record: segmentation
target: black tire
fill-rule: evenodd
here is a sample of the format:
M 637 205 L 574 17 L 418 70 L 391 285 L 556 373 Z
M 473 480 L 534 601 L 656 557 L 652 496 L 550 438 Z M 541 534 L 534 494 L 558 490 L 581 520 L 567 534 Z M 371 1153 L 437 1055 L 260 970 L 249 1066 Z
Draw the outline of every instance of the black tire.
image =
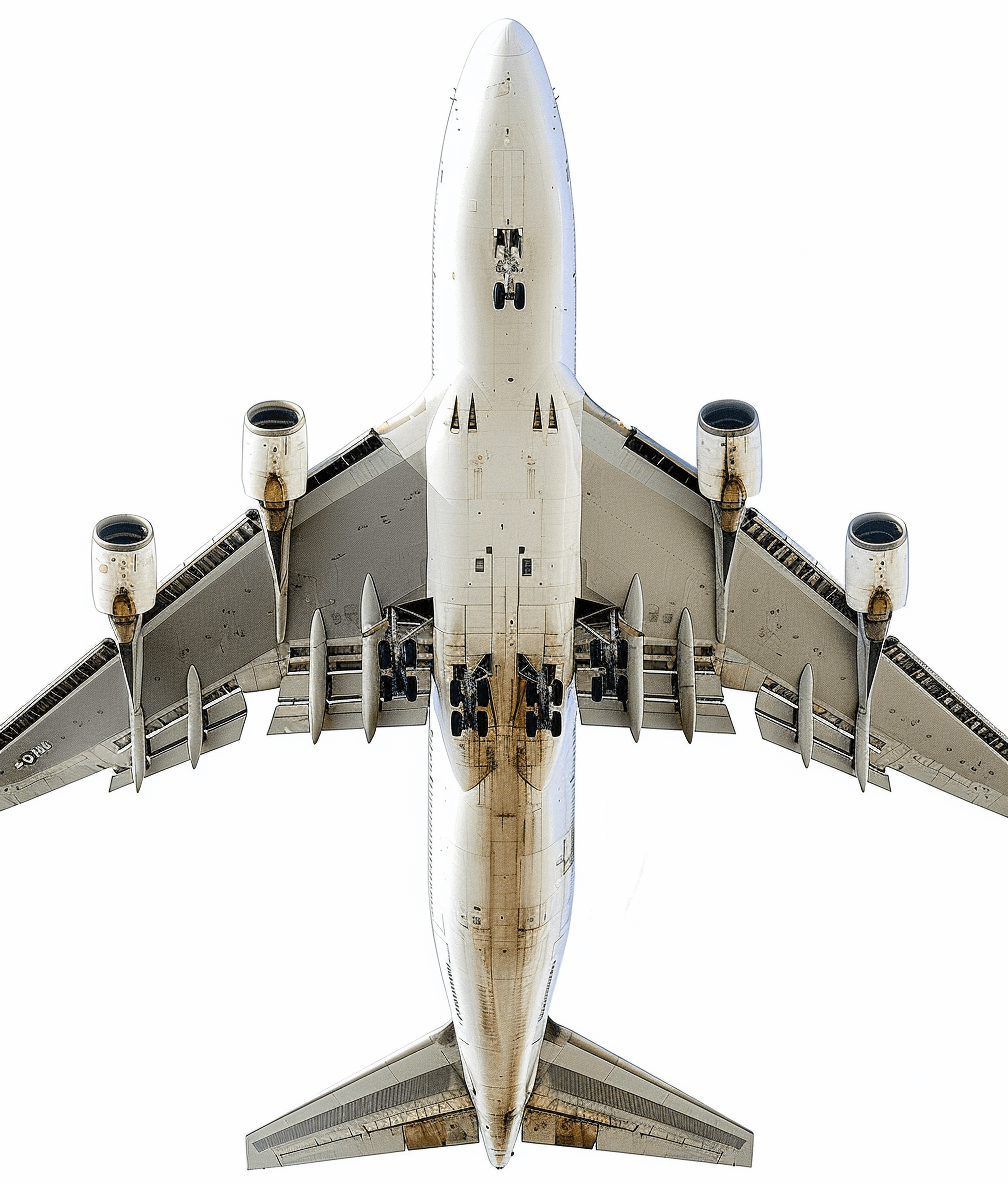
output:
M 415 640 L 409 638 L 403 645 L 404 665 L 408 668 L 415 668 L 417 663 L 417 648 Z
M 484 678 L 477 681 L 477 703 L 480 708 L 488 708 L 490 700 L 490 688 L 489 681 Z
M 525 289 L 523 283 L 519 282 L 515 284 L 514 295 L 514 309 L 521 312 L 525 306 Z
M 551 733 L 554 738 L 558 738 L 561 734 L 562 730 L 562 717 L 560 712 L 554 711 L 552 714 L 550 727 Z
M 601 676 L 597 675 L 591 679 L 591 697 L 594 703 L 602 702 L 603 694 L 603 680 Z
M 617 667 L 624 669 L 628 666 L 628 642 L 624 639 L 620 639 L 617 644 Z
M 462 696 L 460 683 L 457 679 L 453 679 L 450 683 L 449 693 L 450 703 L 453 708 L 458 707 L 461 703 Z
M 479 738 L 484 738 L 488 735 L 489 725 L 488 715 L 484 710 L 477 712 L 477 730 Z
M 452 736 L 457 738 L 461 736 L 463 731 L 463 718 L 460 712 L 456 711 L 451 714 L 451 730 Z
M 416 676 L 407 676 L 405 680 L 405 694 L 407 701 L 412 702 L 416 701 L 418 693 L 418 685 Z
M 531 739 L 536 737 L 538 726 L 538 717 L 536 712 L 529 710 L 526 714 L 526 736 Z
M 558 679 L 554 679 L 552 686 L 552 701 L 554 706 L 560 706 L 563 701 L 563 683 Z
M 494 285 L 493 294 L 493 302 L 495 310 L 503 310 L 505 303 L 505 291 L 503 283 L 499 282 Z
M 527 707 L 532 708 L 537 705 L 537 683 L 531 680 L 526 680 L 526 701 Z
M 388 640 L 381 640 L 378 646 L 378 655 L 379 665 L 381 669 L 390 669 L 392 665 L 391 656 L 391 648 Z
M 597 668 L 602 665 L 602 646 L 600 640 L 593 638 L 590 642 L 590 666 Z
M 387 702 L 391 701 L 393 694 L 393 681 L 391 676 L 381 676 L 380 683 L 380 693 L 382 701 Z
M 625 708 L 628 698 L 628 682 L 626 676 L 621 676 L 617 679 L 616 690 L 617 697 Z

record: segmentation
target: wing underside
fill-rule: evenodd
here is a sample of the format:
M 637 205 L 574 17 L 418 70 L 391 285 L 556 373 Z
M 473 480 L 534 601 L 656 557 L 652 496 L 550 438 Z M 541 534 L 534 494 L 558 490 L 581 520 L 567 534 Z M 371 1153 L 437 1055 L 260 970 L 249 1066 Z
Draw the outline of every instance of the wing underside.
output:
M 308 731 L 307 658 L 312 617 L 316 610 L 322 614 L 329 653 L 326 728 L 360 727 L 360 603 L 365 577 L 371 573 L 383 606 L 419 605 L 421 612 L 402 613 L 403 635 L 413 638 L 413 666 L 383 704 L 378 725 L 424 724 L 429 700 L 430 632 L 426 601 L 426 504 L 422 454 L 404 456 L 392 441 L 373 431 L 310 471 L 306 493 L 297 504 L 291 538 L 287 642 L 276 644 L 274 586 L 257 509 L 248 511 L 160 584 L 154 608 L 144 616 L 143 706 L 148 777 L 188 759 L 189 667 L 197 668 L 203 753 L 239 740 L 246 716 L 245 692 L 280 689 L 280 702 L 270 733 Z M 102 770 L 112 770 L 111 789 L 133 781 L 129 699 L 116 644 L 107 638 L 0 727 L 0 811 Z
M 700 494 L 695 469 L 634 429 L 629 429 L 586 398 L 582 426 L 582 595 L 597 607 L 622 605 L 635 574 L 640 578 L 644 600 L 644 726 L 680 727 L 676 635 L 685 608 L 689 610 L 693 634 L 697 731 L 731 731 L 721 687 L 756 693 L 756 717 L 764 739 L 798 753 L 798 691 L 804 668 L 811 667 L 813 678 L 811 758 L 853 777 L 855 725 L 858 709 L 857 616 L 847 605 L 844 590 L 808 553 L 751 506 L 745 510 L 731 562 L 725 642 L 716 641 L 713 519 L 709 502 Z M 868 781 L 888 790 L 887 770 L 899 771 L 994 812 L 1008 816 L 1008 738 L 894 636 L 885 641 L 871 694 Z M 628 712 L 608 689 L 597 705 L 587 693 L 595 674 L 584 646 L 577 675 L 582 722 L 629 726 Z

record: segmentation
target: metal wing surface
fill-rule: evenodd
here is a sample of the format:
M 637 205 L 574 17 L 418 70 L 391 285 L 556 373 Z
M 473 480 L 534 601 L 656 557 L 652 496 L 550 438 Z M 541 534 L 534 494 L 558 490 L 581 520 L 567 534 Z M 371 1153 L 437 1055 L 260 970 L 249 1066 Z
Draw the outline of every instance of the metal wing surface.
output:
M 449 1024 L 368 1070 L 344 1082 L 319 1097 L 247 1135 L 247 1168 L 266 1168 L 425 1148 L 478 1142 L 478 1120 L 465 1083 L 453 1024 Z
M 570 1030 L 548 1020 L 536 1080 L 523 1118 L 522 1139 L 526 1142 L 631 1153 L 751 1167 L 754 1133 Z
M 716 641 L 714 533 L 711 504 L 701 495 L 695 469 L 636 430 L 625 426 L 586 398 L 582 427 L 582 596 L 594 605 L 622 605 L 633 576 L 639 573 L 644 603 L 644 726 L 681 727 L 677 682 L 676 636 L 684 607 L 690 611 L 695 648 L 697 730 L 704 730 L 704 710 L 721 711 L 721 686 L 756 692 L 756 714 L 763 738 L 798 753 L 799 690 L 803 669 L 810 664 L 814 673 L 811 758 L 854 776 L 855 723 L 858 709 L 857 616 L 847 605 L 844 588 L 798 545 L 753 508 L 744 511 L 732 561 L 725 644 Z M 888 790 L 888 770 L 902 772 L 997 813 L 1008 815 L 1008 739 L 897 638 L 890 635 L 884 643 L 871 696 L 868 780 Z M 583 723 L 624 723 L 625 712 L 611 697 L 596 705 L 588 692 L 587 633 L 579 628 L 578 695 Z M 730 731 L 715 716 L 707 730 Z
M 398 448 L 391 437 L 372 431 L 311 471 L 305 495 L 297 502 L 291 535 L 287 643 L 277 646 L 274 586 L 258 512 L 252 509 L 160 584 L 154 609 L 144 615 L 143 702 L 148 754 L 147 776 L 187 759 L 187 677 L 190 665 L 197 667 L 202 693 L 204 752 L 239 740 L 246 715 L 244 692 L 281 687 L 281 702 L 270 732 L 307 730 L 306 672 L 310 624 L 317 608 L 323 614 L 328 652 L 328 727 L 360 725 L 361 588 L 370 572 L 383 605 L 422 604 L 426 594 L 426 488 L 422 449 Z M 0 727 L 0 809 L 11 807 L 100 770 L 113 770 L 112 789 L 131 780 L 130 708 L 116 643 L 107 638 Z M 420 693 L 407 709 L 385 711 L 383 723 L 425 723 L 430 673 L 419 668 Z M 425 658 L 423 611 L 409 617 L 418 636 L 418 668 Z

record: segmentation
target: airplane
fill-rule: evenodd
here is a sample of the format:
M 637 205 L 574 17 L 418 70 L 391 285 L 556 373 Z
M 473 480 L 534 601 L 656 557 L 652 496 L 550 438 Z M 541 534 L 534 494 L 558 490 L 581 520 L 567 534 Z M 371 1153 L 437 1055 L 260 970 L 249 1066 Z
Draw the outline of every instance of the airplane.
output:
M 507 311 L 512 311 L 508 309 Z M 149 670 L 149 666 L 148 664 L 148 668 Z

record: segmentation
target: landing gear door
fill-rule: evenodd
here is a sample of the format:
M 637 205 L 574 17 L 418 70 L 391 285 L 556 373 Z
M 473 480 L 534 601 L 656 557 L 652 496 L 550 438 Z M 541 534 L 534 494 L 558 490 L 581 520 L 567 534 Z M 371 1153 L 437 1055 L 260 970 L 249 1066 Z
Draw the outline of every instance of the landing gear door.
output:
M 491 222 L 494 227 L 503 228 L 522 227 L 524 223 L 524 151 L 493 150 L 491 154 Z

